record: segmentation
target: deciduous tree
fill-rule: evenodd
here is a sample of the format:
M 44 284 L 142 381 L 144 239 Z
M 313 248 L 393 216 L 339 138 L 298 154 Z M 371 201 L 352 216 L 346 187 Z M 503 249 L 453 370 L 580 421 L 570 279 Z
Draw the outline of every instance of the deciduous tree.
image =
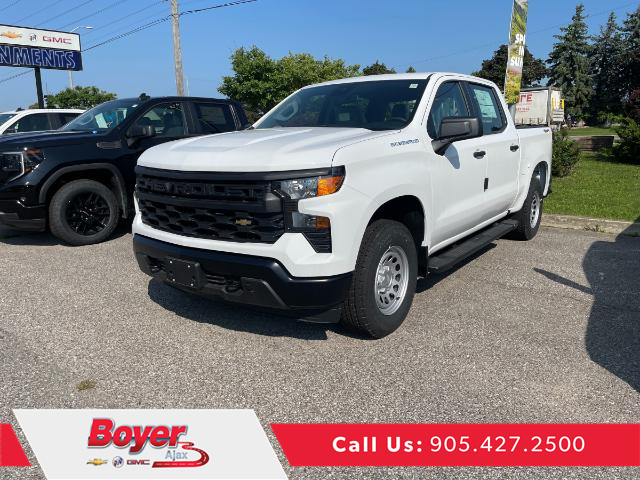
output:
M 248 49 L 240 48 L 233 52 L 231 56 L 231 61 L 234 74 L 230 76 L 225 76 L 218 90 L 225 95 L 244 104 L 249 111 L 259 115 L 269 110 L 294 91 L 307 85 L 320 82 L 359 75 L 360 65 L 348 65 L 341 59 L 332 59 L 326 57 L 318 59 L 307 53 L 291 53 L 280 59 L 273 59 L 256 46 Z
M 75 86 L 77 87 L 64 89 L 56 94 L 47 96 L 47 106 L 51 108 L 67 108 L 88 109 L 106 101 L 112 100 L 116 98 L 116 94 L 104 91 L 94 86 L 80 87 L 82 86 Z
M 473 75 L 490 80 L 497 84 L 502 89 L 504 85 L 508 56 L 508 49 L 506 44 L 503 44 L 494 52 L 491 58 L 483 61 L 480 70 L 473 73 Z M 548 71 L 543 60 L 535 58 L 525 46 L 525 52 L 523 68 L 522 86 L 527 87 L 534 86 L 547 76 Z

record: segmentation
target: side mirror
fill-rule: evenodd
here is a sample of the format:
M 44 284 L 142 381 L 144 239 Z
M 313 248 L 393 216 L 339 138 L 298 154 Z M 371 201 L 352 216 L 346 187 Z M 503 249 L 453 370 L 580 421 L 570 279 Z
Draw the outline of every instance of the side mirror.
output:
M 151 125 L 134 125 L 127 131 L 127 137 L 131 139 L 138 139 L 154 137 L 156 134 L 155 127 Z
M 436 154 L 443 155 L 450 144 L 457 141 L 474 138 L 482 136 L 482 124 L 477 117 L 447 117 L 442 120 L 437 139 L 431 143 Z

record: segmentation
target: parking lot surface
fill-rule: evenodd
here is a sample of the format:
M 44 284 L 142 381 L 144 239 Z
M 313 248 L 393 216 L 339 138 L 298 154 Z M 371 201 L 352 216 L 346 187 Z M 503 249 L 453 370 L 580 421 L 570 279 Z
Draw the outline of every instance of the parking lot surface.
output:
M 270 422 L 324 422 L 525 423 L 640 422 L 640 238 L 543 228 L 537 238 L 527 243 L 502 240 L 447 275 L 434 276 L 420 282 L 412 310 L 403 326 L 391 336 L 376 342 L 353 337 L 339 327 L 311 325 L 191 296 L 152 281 L 139 271 L 132 254 L 130 234 L 124 232 L 105 244 L 76 248 L 61 245 L 47 234 L 28 235 L 0 230 L 0 265 L 2 292 L 0 296 L 0 421 L 18 426 L 10 408 L 254 408 L 291 479 L 358 478 L 576 478 L 638 478 L 638 469 L 610 468 L 468 468 L 290 468 L 269 427 Z M 3 469 L 4 478 L 44 478 L 39 467 L 28 469 Z M 25 450 L 33 466 L 38 462 L 28 445 Z

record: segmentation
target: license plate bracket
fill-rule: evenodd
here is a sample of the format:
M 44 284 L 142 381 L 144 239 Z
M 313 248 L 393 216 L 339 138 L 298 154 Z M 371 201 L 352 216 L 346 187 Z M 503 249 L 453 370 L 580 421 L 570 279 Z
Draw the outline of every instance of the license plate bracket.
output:
M 202 269 L 198 262 L 187 261 L 168 257 L 165 262 L 165 269 L 168 282 L 177 285 L 194 289 L 201 289 L 204 284 L 204 277 Z

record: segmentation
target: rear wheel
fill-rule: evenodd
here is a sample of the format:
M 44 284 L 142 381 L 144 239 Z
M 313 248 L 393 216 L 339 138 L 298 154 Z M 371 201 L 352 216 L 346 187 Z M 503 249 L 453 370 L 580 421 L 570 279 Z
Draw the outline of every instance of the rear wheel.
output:
M 543 189 L 538 177 L 533 176 L 526 199 L 521 210 L 515 213 L 512 218 L 518 220 L 518 226 L 512 236 L 517 239 L 522 240 L 529 240 L 535 237 L 539 229 L 541 221 L 543 205 Z
M 365 232 L 355 269 L 351 286 L 345 301 L 341 320 L 344 325 L 355 332 L 374 338 L 382 338 L 396 330 L 403 322 L 411 306 L 415 291 L 417 279 L 417 255 L 415 242 L 410 232 L 404 224 L 395 221 L 382 219 L 375 222 L 369 226 Z
M 51 232 L 59 239 L 71 245 L 85 245 L 99 243 L 110 237 L 118 224 L 119 210 L 116 198 L 112 191 L 101 183 L 91 180 L 77 180 L 68 183 L 59 189 L 53 196 L 49 210 L 49 220 Z

